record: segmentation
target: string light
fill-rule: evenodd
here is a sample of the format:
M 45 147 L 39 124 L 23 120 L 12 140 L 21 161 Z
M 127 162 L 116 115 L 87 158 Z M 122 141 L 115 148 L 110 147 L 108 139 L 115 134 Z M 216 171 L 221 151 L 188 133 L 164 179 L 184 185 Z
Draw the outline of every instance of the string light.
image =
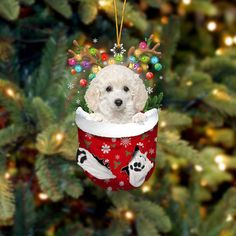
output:
M 6 89 L 6 94 L 10 97 L 15 97 L 15 91 L 14 93 L 13 89 L 9 88 Z
M 204 187 L 208 185 L 208 182 L 205 180 L 201 180 L 201 183 L 200 183 L 202 187 Z
M 224 159 L 223 155 L 220 154 L 215 157 L 215 162 L 218 164 L 222 163 L 224 160 Z
M 192 84 L 193 84 L 191 80 L 190 80 L 186 82 L 187 87 L 188 86 L 192 86 Z
M 160 127 L 166 127 L 166 125 L 167 125 L 165 121 L 163 121 L 160 123 Z
M 56 134 L 55 137 L 56 140 L 59 145 L 63 140 L 64 138 L 64 134 L 59 132 L 59 133 Z
M 191 4 L 191 0 L 182 0 L 183 4 L 186 5 L 190 5 Z
M 230 96 L 226 93 L 223 91 L 218 90 L 220 89 L 213 89 L 212 92 L 213 95 L 220 99 L 225 100 L 230 100 Z
M 207 23 L 207 29 L 212 32 L 216 30 L 217 28 L 217 23 L 215 21 L 211 21 Z
M 47 200 L 48 199 L 48 195 L 44 193 L 39 193 L 38 195 L 39 199 L 43 200 Z
M 134 215 L 132 211 L 127 210 L 124 214 L 124 215 L 127 220 L 133 220 L 134 219 Z
M 226 36 L 224 39 L 224 41 L 225 45 L 230 46 L 232 46 L 233 42 L 233 38 L 230 36 Z
M 142 188 L 142 192 L 145 193 L 150 192 L 151 191 L 151 187 L 148 185 L 143 185 Z
M 228 214 L 226 218 L 226 222 L 230 222 L 233 221 L 233 216 L 230 214 Z
M 171 165 L 171 167 L 173 170 L 177 170 L 179 167 L 177 163 L 175 163 Z
M 224 48 L 218 48 L 215 52 L 215 54 L 219 56 L 222 55 L 223 55 L 224 50 L 222 49 Z
M 4 176 L 5 179 L 10 179 L 11 176 L 10 175 L 7 171 Z
M 195 170 L 198 172 L 202 172 L 203 171 L 203 167 L 200 165 L 195 165 Z
M 220 163 L 218 166 L 221 171 L 225 171 L 226 169 L 226 165 L 224 163 Z

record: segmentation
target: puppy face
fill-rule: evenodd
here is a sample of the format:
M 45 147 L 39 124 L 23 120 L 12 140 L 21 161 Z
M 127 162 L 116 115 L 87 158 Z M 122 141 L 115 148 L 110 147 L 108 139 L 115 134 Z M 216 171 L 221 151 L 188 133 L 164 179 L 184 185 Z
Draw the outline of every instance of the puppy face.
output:
M 95 79 L 91 82 L 89 87 L 85 95 L 85 99 L 90 110 L 94 112 L 100 112 L 109 118 L 113 113 L 113 116 L 125 115 L 130 116 L 143 109 L 145 104 L 148 97 L 145 87 L 142 80 L 133 71 L 126 67 L 121 65 L 111 65 L 102 69 L 97 75 Z

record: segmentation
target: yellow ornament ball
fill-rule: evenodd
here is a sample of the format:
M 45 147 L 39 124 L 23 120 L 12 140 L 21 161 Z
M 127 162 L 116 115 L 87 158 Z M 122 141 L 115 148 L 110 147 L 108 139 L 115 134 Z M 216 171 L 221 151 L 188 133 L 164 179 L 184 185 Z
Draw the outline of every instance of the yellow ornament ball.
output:
M 139 57 L 141 55 L 142 51 L 139 49 L 137 49 L 134 51 L 134 55 L 137 57 Z
M 101 67 L 99 66 L 93 66 L 92 69 L 93 74 L 94 73 L 98 73 L 101 69 Z

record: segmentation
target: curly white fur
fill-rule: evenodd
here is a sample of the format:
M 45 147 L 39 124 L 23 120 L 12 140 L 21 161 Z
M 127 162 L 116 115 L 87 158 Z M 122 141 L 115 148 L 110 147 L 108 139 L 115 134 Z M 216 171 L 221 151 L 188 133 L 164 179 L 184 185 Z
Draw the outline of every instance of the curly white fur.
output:
M 113 123 L 118 123 L 141 122 L 146 119 L 145 115 L 141 111 L 143 110 L 147 100 L 148 96 L 146 89 L 144 84 L 137 74 L 130 69 L 122 65 L 109 65 L 104 68 L 98 72 L 96 78 L 92 80 L 88 89 L 86 92 L 85 97 L 86 102 L 91 112 L 89 119 L 100 121 L 107 121 Z M 118 99 L 121 104 L 115 104 Z

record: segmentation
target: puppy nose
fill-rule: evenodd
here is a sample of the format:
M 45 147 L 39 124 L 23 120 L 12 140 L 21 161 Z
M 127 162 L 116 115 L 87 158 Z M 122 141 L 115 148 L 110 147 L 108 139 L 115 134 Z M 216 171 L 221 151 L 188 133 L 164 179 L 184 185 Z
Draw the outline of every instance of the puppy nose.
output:
M 117 99 L 113 102 L 117 105 L 115 106 L 121 106 L 123 102 L 121 99 Z

